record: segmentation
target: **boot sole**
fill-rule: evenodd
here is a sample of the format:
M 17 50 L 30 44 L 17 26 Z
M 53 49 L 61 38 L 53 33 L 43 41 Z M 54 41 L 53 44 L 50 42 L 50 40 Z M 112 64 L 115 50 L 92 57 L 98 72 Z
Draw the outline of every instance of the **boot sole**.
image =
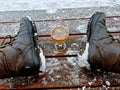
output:
M 37 30 L 36 26 L 34 22 L 32 22 L 32 28 L 33 34 L 33 38 L 34 42 L 33 40 L 35 47 L 37 47 L 38 43 L 37 44 L 38 37 Z
M 29 17 L 27 17 L 30 23 L 31 23 L 32 29 L 32 34 L 33 42 L 36 49 L 37 47 L 38 44 L 37 43 L 38 38 L 37 29 L 35 24 L 33 20 Z
M 37 47 L 37 43 L 38 37 L 37 30 L 36 26 L 34 22 L 31 18 L 32 17 L 27 16 L 26 17 L 29 21 L 30 22 L 32 27 L 32 32 L 33 36 L 32 39 L 33 37 L 33 42 L 35 46 L 36 47 Z

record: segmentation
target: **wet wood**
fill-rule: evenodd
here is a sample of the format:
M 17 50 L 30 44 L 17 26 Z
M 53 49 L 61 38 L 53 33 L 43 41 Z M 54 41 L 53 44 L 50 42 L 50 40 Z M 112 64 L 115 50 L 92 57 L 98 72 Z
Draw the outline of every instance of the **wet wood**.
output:
M 39 35 L 38 34 L 39 38 L 38 43 L 42 48 L 46 58 L 46 67 L 47 65 L 46 71 L 44 74 L 36 76 L 24 77 L 19 77 L 3 79 L 0 79 L 0 89 L 13 89 L 11 88 L 20 89 L 32 89 L 36 88 L 53 89 L 75 89 L 86 87 L 94 88 L 105 87 L 111 87 L 109 88 L 115 87 L 119 87 L 120 85 L 119 78 L 120 80 L 120 74 L 116 73 L 107 72 L 103 73 L 99 72 L 98 73 L 94 73 L 89 70 L 87 70 L 84 68 L 80 68 L 77 63 L 77 53 L 78 53 L 80 49 L 79 46 L 82 39 L 86 33 L 87 28 L 87 24 L 90 18 L 86 17 L 84 18 L 64 18 L 60 20 L 60 21 L 55 18 L 56 19 L 49 19 L 39 20 L 35 20 L 35 24 L 36 23 Z M 54 49 L 54 43 L 51 38 L 50 35 L 50 31 L 53 27 L 57 25 L 59 23 L 67 27 L 69 27 L 70 34 L 69 38 L 66 43 L 67 45 L 67 49 L 62 52 L 59 52 Z M 1 30 L 0 33 L 1 33 L 0 41 L 1 43 L 8 32 L 14 39 L 14 34 L 15 36 L 19 29 L 19 23 L 17 22 L 12 21 L 8 22 L 0 22 L 0 26 Z M 115 37 L 119 38 L 120 40 L 120 16 L 107 16 L 106 18 L 106 22 L 108 29 L 109 33 Z M 9 38 L 7 38 L 5 42 L 9 42 Z
M 75 61 L 77 57 L 58 57 L 54 58 L 47 58 L 46 61 L 47 59 L 46 66 L 47 64 L 46 73 L 42 74 L 40 74 L 37 76 L 23 77 L 19 77 L 7 79 L 0 79 L 0 81 L 1 83 L 0 88 L 6 89 L 10 88 L 8 89 L 33 89 L 37 88 L 44 89 L 70 89 L 87 87 L 92 88 L 96 88 L 103 87 L 105 88 L 110 87 L 108 88 L 116 87 L 120 86 L 120 81 L 119 83 L 120 75 L 120 74 L 116 73 L 107 72 L 103 73 L 99 72 L 97 73 L 93 73 L 90 71 L 83 68 L 80 68 Z M 3 84 L 1 81 L 5 81 L 4 82 Z
M 111 88 L 117 86 L 115 87 L 120 86 L 120 83 L 116 82 L 111 82 L 111 85 L 109 86 L 105 84 L 107 83 L 103 82 L 94 82 L 96 83 L 92 83 L 92 85 L 90 85 L 87 83 L 76 85 L 72 84 L 74 85 L 66 85 L 68 86 L 64 85 L 60 86 L 61 85 L 54 85 L 56 86 L 49 85 L 45 87 L 43 86 L 38 85 L 40 84 L 36 84 L 29 86 L 17 86 L 14 88 L 19 89 L 33 89 L 31 88 L 36 89 L 34 88 L 38 89 L 36 88 L 43 89 L 74 89 L 74 88 L 78 89 L 79 88 L 80 89 L 84 87 L 88 88 L 86 87 L 89 87 L 89 90 L 91 88 L 92 89 L 94 87 L 106 87 L 107 90 L 107 87 Z
M 60 24 L 58 25 L 63 25 L 67 27 L 68 27 L 70 34 L 86 33 L 88 21 L 89 21 L 89 18 L 68 18 L 70 19 L 66 19 L 58 20 L 60 19 L 56 20 L 58 19 L 49 20 L 45 19 L 47 20 L 39 20 L 35 21 L 35 22 L 37 26 L 38 33 L 41 35 L 49 35 L 52 28 L 53 28 L 57 25 Z M 0 32 L 0 36 L 4 36 L 3 37 L 9 34 L 6 33 L 8 33 L 13 36 L 16 35 L 19 29 L 19 23 L 17 22 L 0 22 L 0 28 L 1 28 Z M 119 21 L 120 23 L 120 18 L 119 16 L 115 16 L 111 18 L 109 17 L 106 18 L 106 24 L 109 32 L 120 32 L 120 26 Z
M 38 35 L 39 37 L 39 41 L 38 39 L 39 44 L 42 48 L 46 57 L 60 57 L 58 56 L 63 57 L 69 57 L 73 56 L 73 57 L 77 56 L 77 54 L 80 50 L 79 46 L 80 48 L 80 43 L 84 35 L 86 35 L 86 33 L 79 33 L 81 34 L 77 33 L 79 34 L 70 34 L 70 35 L 67 41 L 66 42 L 67 47 L 66 50 L 62 51 L 63 52 L 56 51 L 54 45 L 55 45 L 55 41 L 54 43 L 53 41 L 50 36 L 51 35 Z M 3 37 L 0 37 L 0 42 L 4 42 L 3 41 L 5 38 L 5 42 L 10 42 L 10 38 L 11 38 L 11 39 L 15 37 L 6 37 L 7 38 Z M 116 36 L 120 36 L 120 32 L 114 32 L 109 34 L 112 34 L 110 35 Z M 120 37 L 118 37 L 119 38 L 120 40 Z

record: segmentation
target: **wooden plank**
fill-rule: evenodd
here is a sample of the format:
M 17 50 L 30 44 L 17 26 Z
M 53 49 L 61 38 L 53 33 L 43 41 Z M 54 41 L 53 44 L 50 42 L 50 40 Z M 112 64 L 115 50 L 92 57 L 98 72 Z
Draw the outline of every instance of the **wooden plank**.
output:
M 80 50 L 80 43 L 83 38 L 84 34 L 70 34 L 70 35 L 67 41 L 66 40 L 67 49 L 61 52 L 60 52 L 56 50 L 55 49 L 54 44 L 55 46 L 55 42 L 53 42 L 52 37 L 51 39 L 50 35 L 39 35 L 39 38 L 38 43 L 42 48 L 46 57 L 55 57 L 59 56 L 64 57 L 68 57 L 73 56 L 71 57 L 76 57 L 77 54 Z M 113 33 L 109 33 L 115 36 L 113 37 L 120 40 L 120 33 L 115 33 L 117 32 Z M 0 42 L 2 43 L 4 38 L 6 37 L 0 37 Z M 4 41 L 6 42 L 10 42 L 10 38 L 9 37 Z
M 78 42 L 79 44 L 81 40 L 81 37 L 83 36 L 79 35 L 71 35 L 73 36 L 69 36 L 69 38 L 66 43 L 67 47 L 67 49 L 62 52 L 56 51 L 54 47 L 54 43 L 55 44 L 52 40 L 51 37 L 43 37 L 39 38 L 39 43 L 43 50 L 45 55 L 48 56 L 53 56 L 68 55 L 76 55 L 76 52 L 78 52 L 79 48 Z M 77 48 L 76 46 L 73 45 L 77 45 Z M 75 48 L 75 46 L 76 47 L 76 51 Z
M 67 41 L 66 40 L 67 49 L 61 52 L 60 52 L 56 50 L 55 49 L 54 44 L 56 44 L 52 41 L 51 37 L 47 36 L 49 37 L 40 37 L 39 40 L 39 44 L 42 48 L 44 52 L 44 53 L 46 56 L 47 57 L 52 56 L 56 57 L 54 56 L 76 56 L 76 55 L 80 50 L 80 43 L 83 38 L 83 35 L 70 35 Z M 120 35 L 120 33 L 115 34 L 117 33 L 113 33 L 113 35 Z M 120 40 L 120 37 L 118 36 L 114 37 Z
M 51 29 L 60 24 L 65 26 L 68 27 L 70 34 L 85 33 L 87 29 L 87 25 L 89 20 L 89 18 L 77 18 L 79 19 L 73 18 L 69 18 L 71 19 L 55 20 L 57 19 L 52 20 L 48 21 L 50 20 L 41 20 L 35 21 L 36 25 L 37 25 L 37 29 L 39 34 L 44 35 L 50 34 Z M 8 34 L 13 36 L 16 35 L 16 34 L 19 30 L 19 23 L 7 23 L 3 22 L 5 23 L 0 23 L 0 28 L 1 28 L 0 32 L 0 36 L 4 36 L 8 35 Z M 120 32 L 120 22 L 119 24 L 120 20 L 120 17 L 116 17 L 118 16 L 114 17 L 109 17 L 106 19 L 106 23 L 108 28 L 108 31 L 113 32 Z
M 77 60 L 77 57 L 59 57 L 55 58 L 47 58 L 46 61 L 46 73 L 42 75 L 37 76 L 23 77 L 19 77 L 3 79 L 0 79 L 0 86 L 6 88 L 26 89 L 31 88 L 37 88 L 56 89 L 63 89 L 68 88 L 66 89 L 73 88 L 81 88 L 85 86 L 88 87 L 107 87 L 120 86 L 119 80 L 120 78 L 120 74 L 108 72 L 103 73 L 103 74 L 100 72 L 96 73 L 92 73 L 91 71 L 81 68 L 78 66 L 75 60 Z M 4 87 L 5 84 L 8 87 Z

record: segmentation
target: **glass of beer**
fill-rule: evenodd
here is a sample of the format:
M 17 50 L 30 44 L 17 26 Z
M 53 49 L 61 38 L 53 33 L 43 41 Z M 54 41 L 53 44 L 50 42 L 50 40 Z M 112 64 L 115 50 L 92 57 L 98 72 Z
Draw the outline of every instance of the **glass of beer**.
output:
M 63 26 L 57 25 L 59 26 L 57 26 L 51 30 L 51 34 L 50 32 L 52 40 L 55 42 L 55 49 L 59 51 L 61 51 L 65 50 L 67 46 L 66 47 L 66 43 L 65 43 L 68 38 L 69 34 L 69 32 L 67 28 Z

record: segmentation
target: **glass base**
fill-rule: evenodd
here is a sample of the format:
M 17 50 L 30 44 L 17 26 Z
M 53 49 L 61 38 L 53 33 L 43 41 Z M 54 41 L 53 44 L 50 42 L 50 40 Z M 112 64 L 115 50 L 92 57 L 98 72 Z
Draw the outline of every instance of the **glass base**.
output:
M 62 43 L 64 44 L 55 44 L 55 49 L 58 51 L 62 51 L 66 49 L 66 43 Z

